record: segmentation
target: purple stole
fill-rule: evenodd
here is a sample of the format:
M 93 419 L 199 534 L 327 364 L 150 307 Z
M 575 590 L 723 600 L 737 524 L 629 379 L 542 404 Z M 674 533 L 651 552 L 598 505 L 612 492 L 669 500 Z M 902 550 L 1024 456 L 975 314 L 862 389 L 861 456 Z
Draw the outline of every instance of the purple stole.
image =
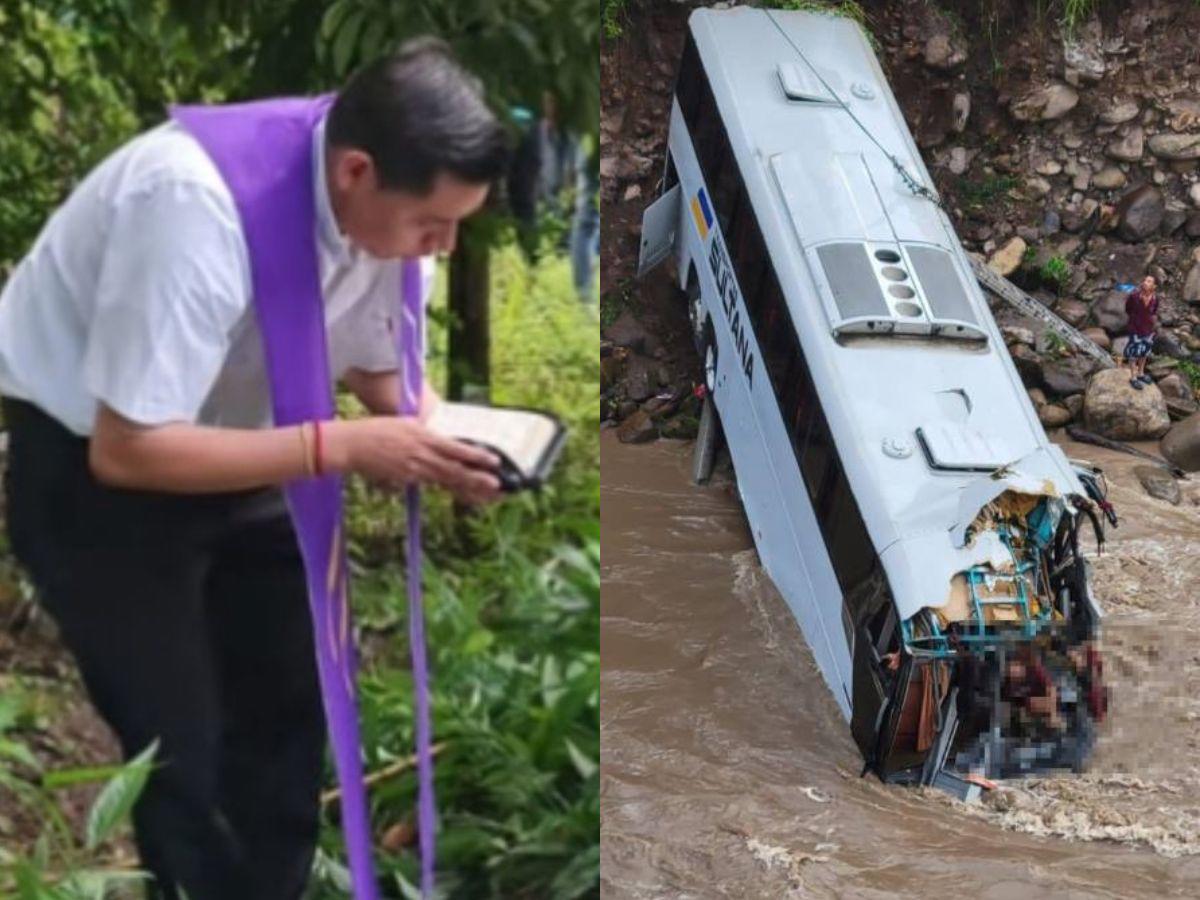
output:
M 315 98 L 285 98 L 233 105 L 172 107 L 171 115 L 206 149 L 234 198 L 249 254 L 255 311 L 262 336 L 276 427 L 336 417 L 326 342 L 325 315 L 317 260 L 312 131 L 333 100 L 331 95 Z M 321 690 L 340 785 L 343 827 L 356 900 L 376 900 L 378 894 L 372 868 L 370 822 L 363 776 L 354 679 L 356 660 L 350 618 L 340 475 L 329 475 L 290 482 L 284 489 L 305 566 Z M 421 597 L 421 550 L 418 488 L 407 490 L 408 514 L 407 564 L 417 725 L 422 891 L 427 897 L 432 889 L 434 818 L 427 675 Z M 417 414 L 423 375 L 423 310 L 419 261 L 403 261 L 395 331 L 403 384 L 401 415 Z

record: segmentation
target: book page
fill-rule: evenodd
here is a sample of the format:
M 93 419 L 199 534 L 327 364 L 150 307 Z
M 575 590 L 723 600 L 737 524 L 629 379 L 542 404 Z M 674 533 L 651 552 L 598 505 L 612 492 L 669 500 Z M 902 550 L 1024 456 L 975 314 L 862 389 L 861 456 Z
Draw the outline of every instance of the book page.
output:
M 505 453 L 513 462 L 524 477 L 532 477 L 543 455 L 557 434 L 558 424 L 551 418 L 541 413 L 443 401 L 436 407 L 427 424 L 430 429 L 444 436 L 492 446 Z

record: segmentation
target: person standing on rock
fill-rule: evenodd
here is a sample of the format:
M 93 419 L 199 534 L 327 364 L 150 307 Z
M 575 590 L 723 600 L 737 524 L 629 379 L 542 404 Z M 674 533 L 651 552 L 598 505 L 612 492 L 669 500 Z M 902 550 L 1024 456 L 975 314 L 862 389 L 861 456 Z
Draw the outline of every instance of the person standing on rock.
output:
M 1153 347 L 1158 303 L 1155 277 L 1146 275 L 1139 288 L 1132 291 L 1126 301 L 1125 309 L 1128 319 L 1128 342 L 1124 350 L 1124 357 L 1130 365 L 1130 385 L 1140 391 L 1145 384 L 1150 384 L 1154 380 L 1144 372 Z
M 467 503 L 497 499 L 500 487 L 492 454 L 439 436 L 422 423 L 437 396 L 428 391 L 419 417 L 396 416 L 402 386 L 390 321 L 403 282 L 405 301 L 427 299 L 436 254 L 452 251 L 461 221 L 479 209 L 509 160 L 508 138 L 476 83 L 440 40 L 418 39 L 357 72 L 337 95 L 174 110 L 172 120 L 133 139 L 100 164 L 55 212 L 0 294 L 0 401 L 8 430 L 7 523 L 13 553 L 26 568 L 77 661 L 90 697 L 130 757 L 157 740 L 156 766 L 132 813 L 138 850 L 158 900 L 298 900 L 307 884 L 318 834 L 325 726 L 303 557 L 281 487 L 320 488 L 326 476 L 352 472 L 389 484 L 433 484 Z M 322 411 L 279 414 L 278 394 L 299 384 L 331 408 L 336 378 L 373 414 L 349 420 Z

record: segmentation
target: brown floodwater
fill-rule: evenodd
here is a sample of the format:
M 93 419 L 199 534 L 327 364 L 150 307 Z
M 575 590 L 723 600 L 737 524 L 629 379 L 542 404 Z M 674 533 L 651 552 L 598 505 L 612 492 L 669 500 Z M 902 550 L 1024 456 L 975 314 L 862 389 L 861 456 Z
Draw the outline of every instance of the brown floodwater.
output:
M 879 898 L 945 896 L 971 898 L 1200 897 L 1200 505 L 1200 476 L 1193 476 L 1178 507 L 1145 496 L 1131 471 L 1137 460 L 1097 448 L 1069 444 L 1067 453 L 1104 465 L 1122 521 L 1096 565 L 1096 593 L 1106 611 L 1104 646 L 1112 694 L 1111 713 L 1087 773 L 1009 782 L 971 807 L 934 792 L 884 785 L 872 776 L 860 779 L 861 758 L 788 610 L 759 566 L 731 477 L 719 474 L 705 488 L 690 484 L 691 444 L 665 441 L 633 448 L 602 437 L 601 799 L 602 895 L 606 898 Z

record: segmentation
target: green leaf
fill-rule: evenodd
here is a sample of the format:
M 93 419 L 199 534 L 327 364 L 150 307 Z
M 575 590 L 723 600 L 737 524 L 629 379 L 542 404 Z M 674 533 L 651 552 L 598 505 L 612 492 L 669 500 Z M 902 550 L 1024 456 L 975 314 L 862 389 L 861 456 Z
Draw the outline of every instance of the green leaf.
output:
M 42 787 L 51 790 L 55 790 L 76 785 L 105 781 L 117 775 L 122 769 L 121 764 L 95 767 L 82 767 L 56 770 L 45 773 L 42 779 Z
M 346 18 L 339 29 L 333 45 L 331 59 L 335 73 L 340 77 L 346 74 L 350 69 L 354 57 L 361 28 L 367 19 L 366 12 L 361 9 L 355 9 Z
M 599 767 L 597 762 L 593 760 L 581 751 L 570 738 L 564 738 L 570 760 L 583 780 L 587 780 L 595 774 Z
M 93 850 L 106 839 L 116 826 L 126 818 L 144 787 L 152 769 L 152 760 L 158 748 L 157 738 L 135 758 L 126 764 L 105 786 L 95 800 L 89 813 L 86 829 L 86 847 Z

